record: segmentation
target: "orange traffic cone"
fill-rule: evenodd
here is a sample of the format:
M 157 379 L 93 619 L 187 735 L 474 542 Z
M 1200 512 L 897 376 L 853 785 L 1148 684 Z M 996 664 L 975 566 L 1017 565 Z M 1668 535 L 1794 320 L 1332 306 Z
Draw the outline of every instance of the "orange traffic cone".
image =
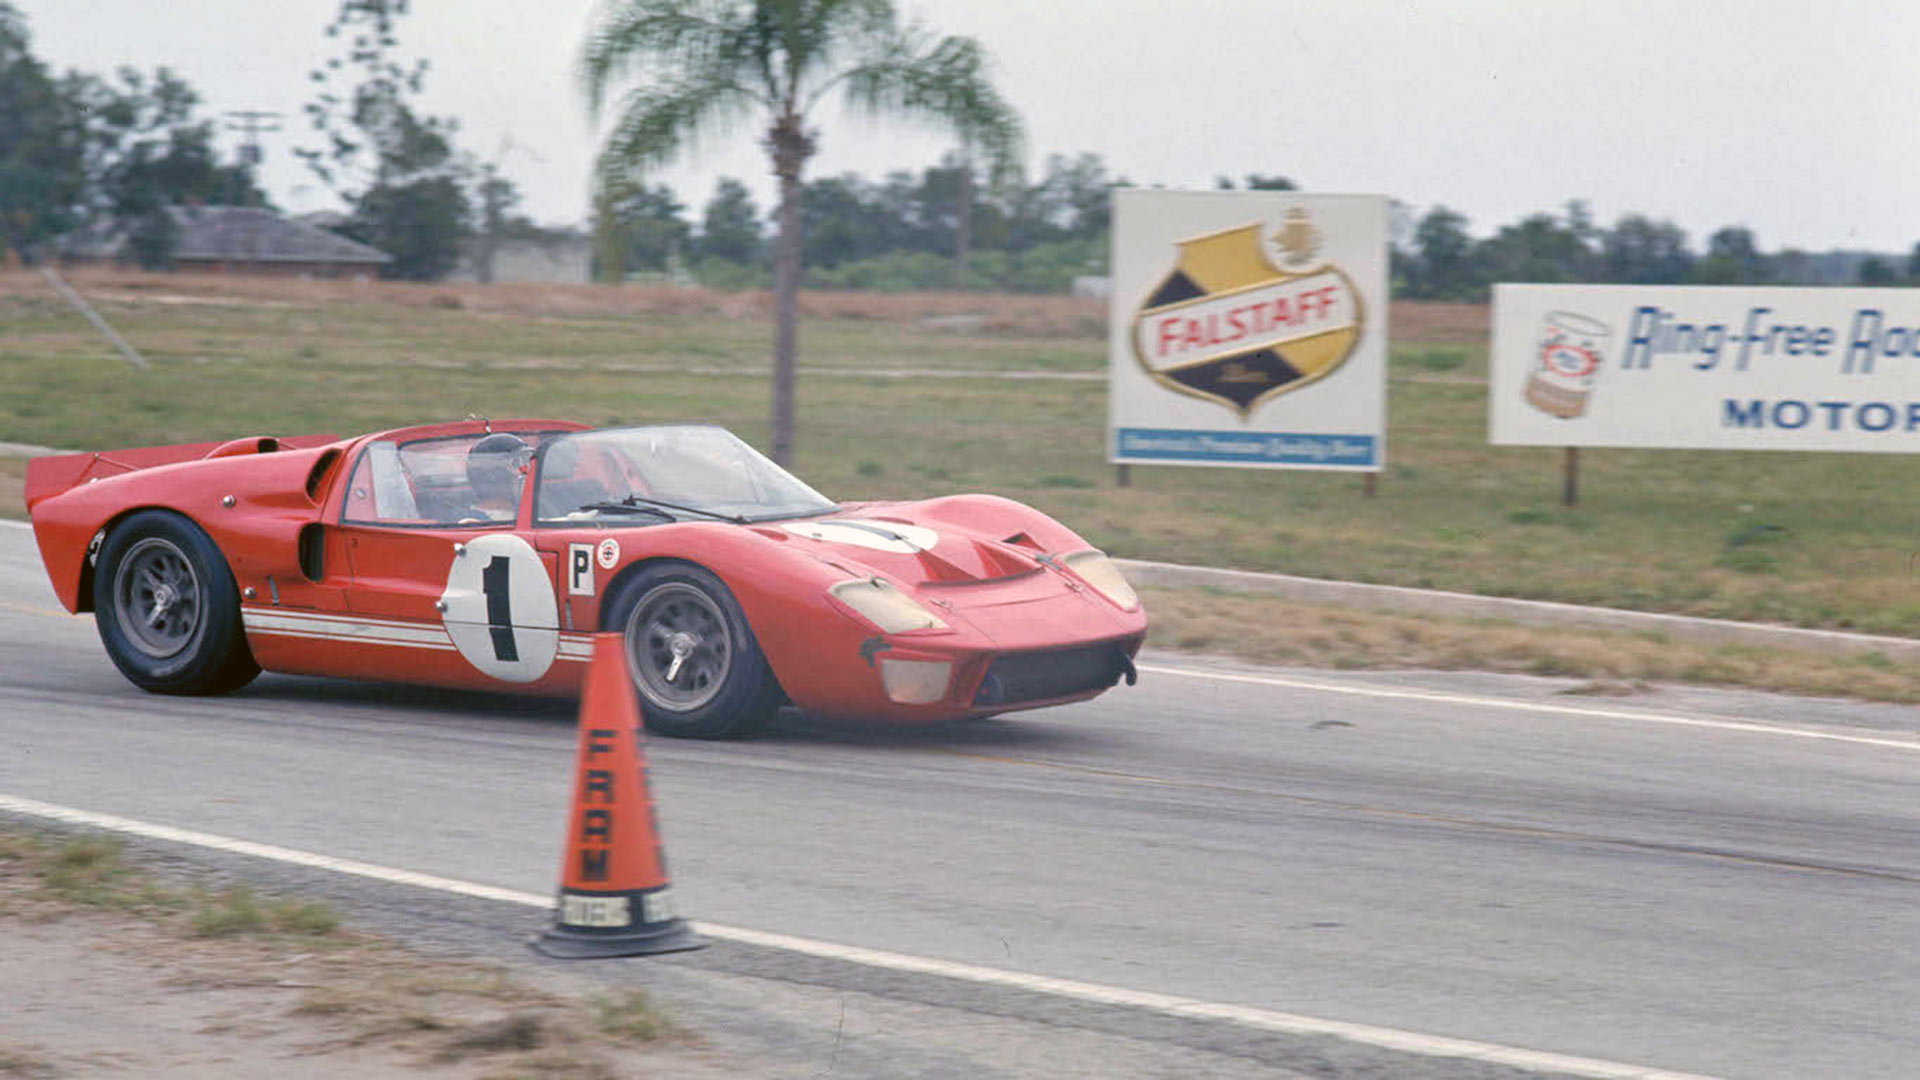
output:
M 559 958 L 589 958 L 649 954 L 698 948 L 705 945 L 671 909 L 668 879 L 647 774 L 638 707 L 625 660 L 621 634 L 597 633 L 580 707 L 577 781 L 561 871 L 555 924 L 532 944 L 536 951 Z

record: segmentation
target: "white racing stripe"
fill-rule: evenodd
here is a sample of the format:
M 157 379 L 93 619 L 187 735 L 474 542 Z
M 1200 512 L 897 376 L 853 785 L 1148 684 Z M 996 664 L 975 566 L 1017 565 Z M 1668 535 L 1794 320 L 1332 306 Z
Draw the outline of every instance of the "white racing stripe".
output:
M 280 609 L 243 608 L 243 621 L 248 633 L 336 639 L 386 645 L 452 649 L 453 645 L 444 627 L 438 626 Z
M 349 615 L 282 608 L 248 606 L 242 608 L 243 623 L 248 634 L 443 651 L 457 651 L 445 626 L 359 615 Z M 591 635 L 564 632 L 559 634 L 557 660 L 586 661 L 592 657 Z
M 721 940 L 835 960 L 868 967 L 926 975 L 1106 1005 L 1135 1008 L 1188 1019 L 1226 1022 L 1286 1034 L 1331 1036 L 1379 1048 L 1432 1057 L 1457 1058 L 1597 1080 L 1714 1080 L 1700 1075 L 1361 1024 L 973 965 L 703 922 L 691 924 L 697 932 Z M 542 909 L 552 909 L 554 897 L 503 888 L 76 809 L 0 793 L 0 811 L 257 858 L 480 899 Z
M 456 652 L 456 647 L 449 643 L 440 644 L 402 639 L 395 639 L 358 635 L 347 635 L 332 633 L 316 633 L 293 630 L 260 630 L 249 626 L 249 633 L 308 640 L 339 642 L 417 649 L 431 651 Z
M 1877 746 L 1910 751 L 1920 751 L 1920 739 L 1857 734 L 1707 717 L 1691 717 L 1637 710 L 1624 710 L 1421 690 L 1349 685 L 1277 676 L 1247 675 L 1137 663 L 1139 673 L 1209 680 L 1386 699 L 1408 700 L 1491 709 L 1630 721 Z

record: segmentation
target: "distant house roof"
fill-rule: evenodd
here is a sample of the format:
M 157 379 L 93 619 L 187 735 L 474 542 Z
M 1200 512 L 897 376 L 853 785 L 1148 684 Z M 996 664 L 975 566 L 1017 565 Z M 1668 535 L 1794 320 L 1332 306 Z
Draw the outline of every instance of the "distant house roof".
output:
M 352 220 L 348 214 L 334 210 L 322 210 L 309 212 L 298 215 L 293 219 L 324 230 L 336 230 L 346 226 Z
M 391 256 L 374 248 L 262 208 L 227 206 L 168 207 L 180 230 L 173 255 L 175 262 L 300 263 L 379 265 L 392 261 Z M 61 247 L 64 255 L 77 258 L 121 259 L 127 255 L 128 222 L 103 222 L 69 236 Z

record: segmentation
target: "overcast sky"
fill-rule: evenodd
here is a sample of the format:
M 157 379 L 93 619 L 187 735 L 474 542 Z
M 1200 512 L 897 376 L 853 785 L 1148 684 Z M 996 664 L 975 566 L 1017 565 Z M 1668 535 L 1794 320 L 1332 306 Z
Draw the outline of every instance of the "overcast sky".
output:
M 976 36 L 995 58 L 998 83 L 1028 124 L 1032 175 L 1051 153 L 1099 152 L 1113 173 L 1145 186 L 1210 187 L 1217 174 L 1280 173 L 1315 191 L 1388 194 L 1421 211 L 1437 203 L 1460 210 L 1482 235 L 1525 214 L 1584 198 L 1603 226 L 1630 210 L 1676 221 L 1698 247 L 1723 224 L 1750 226 L 1765 250 L 1855 248 L 1905 253 L 1920 239 L 1920 4 L 1905 0 L 1529 0 L 1318 0 L 902 0 L 901 10 L 941 31 Z M 431 60 L 424 107 L 460 119 L 464 145 L 484 160 L 494 157 L 523 190 L 528 212 L 547 224 L 583 222 L 595 139 L 573 69 L 596 0 L 418 0 L 400 29 L 403 51 Z M 266 185 L 282 206 L 299 212 L 338 204 L 290 154 L 312 140 L 299 108 L 313 93 L 306 73 L 331 54 L 322 32 L 337 0 L 12 0 L 28 17 L 39 54 L 58 69 L 172 65 L 200 91 L 209 110 L 267 109 L 285 112 L 286 131 L 267 137 Z M 831 101 L 815 116 L 823 147 L 808 176 L 922 167 L 935 161 L 950 143 L 928 131 L 846 115 Z M 767 207 L 771 184 L 754 133 L 743 129 L 694 149 L 661 176 L 697 214 L 720 175 L 746 179 Z

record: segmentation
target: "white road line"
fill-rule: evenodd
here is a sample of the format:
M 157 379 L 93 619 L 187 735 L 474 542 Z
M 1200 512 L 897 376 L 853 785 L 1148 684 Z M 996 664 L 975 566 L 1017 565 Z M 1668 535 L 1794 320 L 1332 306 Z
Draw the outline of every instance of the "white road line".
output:
M 30 522 L 20 521 L 12 519 L 0 518 L 0 525 L 4 525 L 16 528 L 27 529 L 33 528 Z
M 0 793 L 0 810 L 52 820 L 296 865 L 489 900 L 550 908 L 553 898 L 366 863 L 71 808 Z
M 1284 1034 L 1332 1036 L 1371 1046 L 1430 1057 L 1461 1058 L 1597 1080 L 1713 1080 L 1700 1075 L 1432 1035 L 960 963 L 697 921 L 693 929 L 712 938 L 882 969 L 928 975 L 1106 1005 L 1131 1007 L 1189 1019 L 1229 1022 Z M 0 793 L 0 811 L 377 880 L 533 908 L 552 909 L 552 897 L 92 812 Z
M 1504 710 L 1622 720 L 1878 746 L 1909 751 L 1920 751 L 1920 739 L 1863 735 L 1726 719 L 1686 717 L 1645 711 L 1612 709 L 1419 690 L 1350 685 L 1275 676 L 1247 675 L 1137 663 L 1140 673 L 1231 682 L 1347 695 L 1406 700 Z

